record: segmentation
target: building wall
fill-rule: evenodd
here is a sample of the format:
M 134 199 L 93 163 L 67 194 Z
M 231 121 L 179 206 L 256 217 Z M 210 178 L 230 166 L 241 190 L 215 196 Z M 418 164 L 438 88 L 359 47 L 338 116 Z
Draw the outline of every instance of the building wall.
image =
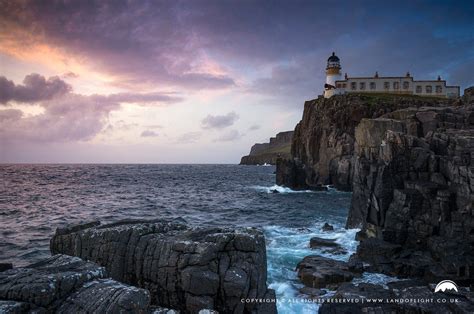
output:
M 336 87 L 344 92 L 351 93 L 351 92 L 364 93 L 388 93 L 411 94 L 423 96 L 444 97 L 459 97 L 459 87 L 455 86 L 446 87 L 446 81 L 442 80 L 424 81 L 414 81 L 412 77 L 388 77 L 368 78 L 349 78 L 346 80 L 342 80 L 336 81 Z

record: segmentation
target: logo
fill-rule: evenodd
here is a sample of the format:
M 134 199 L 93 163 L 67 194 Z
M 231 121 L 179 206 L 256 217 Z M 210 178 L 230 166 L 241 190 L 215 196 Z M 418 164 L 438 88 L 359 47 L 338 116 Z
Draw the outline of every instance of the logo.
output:
M 457 284 L 450 280 L 443 280 L 437 284 L 435 289 L 435 293 L 437 292 L 453 291 L 458 292 L 458 289 Z

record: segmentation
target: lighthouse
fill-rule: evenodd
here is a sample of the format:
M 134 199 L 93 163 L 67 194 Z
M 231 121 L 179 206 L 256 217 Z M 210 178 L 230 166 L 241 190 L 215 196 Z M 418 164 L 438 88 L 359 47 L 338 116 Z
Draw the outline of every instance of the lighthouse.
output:
M 326 79 L 324 95 L 325 98 L 328 98 L 334 95 L 342 93 L 336 87 L 336 81 L 341 80 L 341 72 L 340 59 L 335 55 L 334 51 L 327 61 L 326 74 Z

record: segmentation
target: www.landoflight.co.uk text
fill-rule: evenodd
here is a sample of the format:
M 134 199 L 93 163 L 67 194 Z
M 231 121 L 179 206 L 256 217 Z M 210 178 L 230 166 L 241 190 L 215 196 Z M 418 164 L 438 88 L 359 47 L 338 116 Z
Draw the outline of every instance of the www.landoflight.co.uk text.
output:
M 352 303 L 356 304 L 371 303 L 385 303 L 383 304 L 392 303 L 404 304 L 417 303 L 434 303 L 441 304 L 456 303 L 460 301 L 456 298 L 441 298 L 437 299 L 431 298 L 390 298 L 386 299 L 382 298 L 373 298 L 375 299 L 367 298 L 368 299 L 360 298 L 316 298 L 312 299 L 308 298 L 293 298 L 267 299 L 255 299 L 241 299 L 240 301 L 243 303 L 276 303 L 274 302 L 283 303 L 312 303 L 316 304 L 331 303 Z

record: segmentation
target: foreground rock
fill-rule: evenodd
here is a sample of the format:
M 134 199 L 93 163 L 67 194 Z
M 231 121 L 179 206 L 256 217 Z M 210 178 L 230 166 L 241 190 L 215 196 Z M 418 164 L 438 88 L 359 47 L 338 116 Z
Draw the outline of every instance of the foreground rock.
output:
M 352 203 L 347 223 L 347 227 L 362 227 L 363 241 L 358 250 L 359 257 L 371 263 L 379 271 L 405 277 L 422 277 L 430 283 L 448 278 L 462 285 L 470 285 L 474 277 L 474 162 L 474 104 L 443 108 L 425 107 L 416 109 L 410 108 L 393 112 L 377 119 L 363 119 L 356 129 L 356 147 L 354 161 L 354 179 Z
M 277 158 L 290 158 L 290 153 L 291 143 L 293 135 L 293 131 L 279 132 L 275 137 L 270 138 L 269 143 L 260 143 L 254 144 L 251 148 L 250 154 L 241 158 L 240 165 L 259 165 L 268 164 L 275 165 Z
M 357 285 L 350 283 L 344 283 L 338 289 L 332 299 L 343 300 L 347 302 L 331 302 L 323 303 L 319 309 L 319 314 L 364 313 L 470 313 L 474 313 L 474 305 L 472 292 L 449 293 L 433 292 L 432 288 L 419 284 L 409 280 L 405 286 L 402 282 L 389 283 L 387 288 L 380 285 L 361 283 Z
M 351 281 L 355 276 L 360 276 L 360 272 L 357 268 L 352 268 L 350 264 L 345 262 L 335 260 L 321 256 L 315 255 L 311 255 L 304 258 L 297 266 L 298 276 L 300 280 L 306 287 L 313 288 L 328 288 L 333 289 L 338 287 L 341 283 Z
M 212 309 L 224 313 L 276 313 L 275 302 L 261 304 L 257 303 L 242 303 L 240 299 L 275 299 L 274 291 L 266 288 L 266 249 L 263 234 L 259 231 L 251 228 L 236 230 L 217 228 L 190 228 L 183 224 L 164 221 L 124 221 L 113 224 L 77 226 L 58 230 L 51 241 L 51 252 L 73 255 L 96 262 L 105 267 L 113 279 L 150 290 L 152 304 L 196 314 L 200 309 Z
M 42 312 L 72 313 L 83 312 L 117 313 L 122 312 L 145 313 L 149 312 L 150 298 L 148 291 L 123 284 L 108 278 L 105 269 L 92 262 L 85 262 L 79 258 L 63 255 L 56 255 L 43 261 L 24 268 L 15 268 L 0 273 L 0 313 L 22 313 L 31 311 Z

